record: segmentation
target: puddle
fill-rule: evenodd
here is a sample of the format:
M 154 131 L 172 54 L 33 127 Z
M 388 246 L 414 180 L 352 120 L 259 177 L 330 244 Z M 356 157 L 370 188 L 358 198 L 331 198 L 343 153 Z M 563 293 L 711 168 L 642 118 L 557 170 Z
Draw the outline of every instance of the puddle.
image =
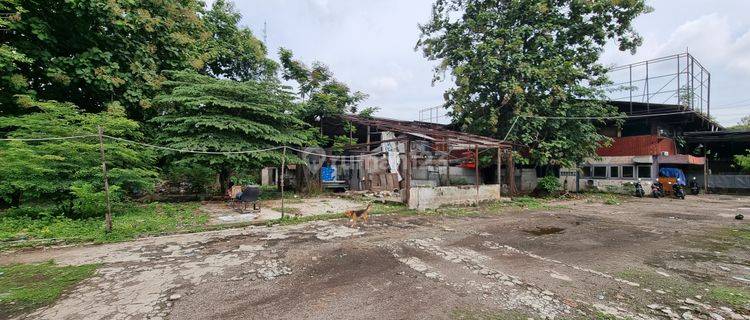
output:
M 565 230 L 564 228 L 552 227 L 537 227 L 536 229 L 532 230 L 524 230 L 524 232 L 537 236 L 547 235 L 552 234 L 556 234 L 560 233 Z

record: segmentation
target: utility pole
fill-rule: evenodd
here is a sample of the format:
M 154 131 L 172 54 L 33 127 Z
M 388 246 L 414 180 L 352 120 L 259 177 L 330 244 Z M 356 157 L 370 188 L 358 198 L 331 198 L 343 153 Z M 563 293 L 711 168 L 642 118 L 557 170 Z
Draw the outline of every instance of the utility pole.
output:
M 281 194 L 281 216 L 283 219 L 285 214 L 284 205 L 284 189 L 285 185 L 284 181 L 285 173 L 285 167 L 286 151 L 286 147 L 285 145 L 282 149 L 281 172 L 280 180 Z
M 404 202 L 408 207 L 411 194 L 411 178 L 412 174 L 411 151 L 411 138 L 407 138 L 405 145 L 405 161 L 404 165 L 405 170 L 404 179 L 405 186 L 404 193 Z
M 477 206 L 479 205 L 479 195 L 480 183 L 479 162 L 479 146 L 475 145 L 474 159 L 475 167 L 475 181 L 476 193 L 476 197 L 475 201 Z
M 498 192 L 499 197 L 502 197 L 502 184 L 503 186 L 502 179 L 502 170 L 501 166 L 502 162 L 502 148 L 499 146 L 497 149 L 497 174 L 499 193 Z
M 112 219 L 109 188 L 108 176 L 106 164 L 104 147 L 103 142 L 103 128 L 100 126 L 98 126 L 98 134 L 100 146 L 100 152 L 102 164 L 103 175 L 105 196 L 106 202 L 106 214 L 105 216 L 106 232 L 109 233 L 112 231 Z
M 263 41 L 266 46 L 268 46 L 268 42 L 267 25 L 267 21 L 264 21 L 263 32 Z

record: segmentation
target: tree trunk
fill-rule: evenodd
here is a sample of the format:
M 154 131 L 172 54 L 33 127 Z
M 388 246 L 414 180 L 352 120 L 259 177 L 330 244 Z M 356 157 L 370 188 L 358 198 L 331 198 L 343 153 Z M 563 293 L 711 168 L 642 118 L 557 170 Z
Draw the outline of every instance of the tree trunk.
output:
M 220 186 L 221 194 L 226 194 L 227 191 L 229 187 L 229 184 L 231 176 L 231 170 L 227 168 L 221 168 L 219 172 L 219 182 Z

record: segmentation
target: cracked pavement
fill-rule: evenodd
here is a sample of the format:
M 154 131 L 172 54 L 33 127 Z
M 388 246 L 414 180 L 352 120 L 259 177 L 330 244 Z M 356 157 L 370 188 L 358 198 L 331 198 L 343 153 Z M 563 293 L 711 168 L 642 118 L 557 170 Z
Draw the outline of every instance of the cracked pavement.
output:
M 750 257 L 746 247 L 735 247 L 721 252 L 710 249 L 710 234 L 729 228 L 747 227 L 747 222 L 732 221 L 733 213 L 750 209 L 750 198 L 706 196 L 680 201 L 668 199 L 632 199 L 616 207 L 581 201 L 560 202 L 554 207 L 536 210 L 510 210 L 494 215 L 452 218 L 436 216 L 376 216 L 366 225 L 349 229 L 346 220 L 321 221 L 292 226 L 255 227 L 151 238 L 116 244 L 58 248 L 1 254 L 0 263 L 27 263 L 52 259 L 63 265 L 102 263 L 95 276 L 82 282 L 53 304 L 17 318 L 22 319 L 322 319 L 450 319 L 454 310 L 476 310 L 495 312 L 511 310 L 537 318 L 589 318 L 600 312 L 635 319 L 686 318 L 750 320 L 748 309 L 713 304 L 618 276 L 622 270 L 637 268 L 698 283 L 704 281 L 742 288 L 749 285 L 741 280 L 750 276 Z M 697 254 L 710 255 L 715 259 L 690 259 Z

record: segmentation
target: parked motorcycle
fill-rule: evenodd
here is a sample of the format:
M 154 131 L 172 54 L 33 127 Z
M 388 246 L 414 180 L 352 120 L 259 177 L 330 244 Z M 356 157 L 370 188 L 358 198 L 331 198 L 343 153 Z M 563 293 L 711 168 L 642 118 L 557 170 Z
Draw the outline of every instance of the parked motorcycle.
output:
M 691 195 L 698 195 L 700 191 L 700 188 L 695 177 L 694 176 L 690 182 Z
M 652 197 L 657 198 L 663 197 L 664 195 L 664 189 L 662 183 L 657 180 L 651 186 L 651 191 Z
M 674 184 L 672 187 L 673 193 L 676 199 L 677 198 L 685 200 L 685 193 L 684 188 L 682 185 L 678 184 Z M 671 181 L 670 184 L 671 185 L 672 185 Z
M 637 179 L 639 180 L 635 183 L 635 195 L 640 198 L 644 197 L 645 193 L 645 191 L 641 183 L 641 179 Z

